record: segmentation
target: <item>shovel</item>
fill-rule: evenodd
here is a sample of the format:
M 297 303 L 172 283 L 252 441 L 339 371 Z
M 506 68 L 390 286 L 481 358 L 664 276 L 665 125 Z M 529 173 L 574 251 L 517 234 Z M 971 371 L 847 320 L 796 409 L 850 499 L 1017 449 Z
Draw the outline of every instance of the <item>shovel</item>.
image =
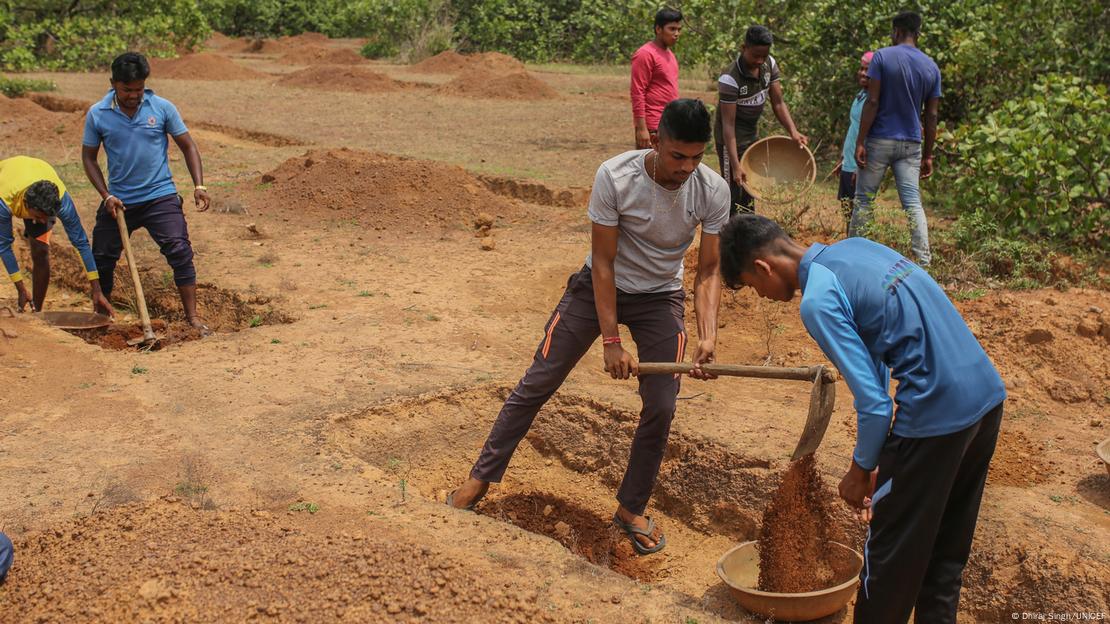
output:
M 721 364 L 702 364 L 701 369 L 707 373 L 719 376 L 728 376 L 805 381 L 812 382 L 809 408 L 805 425 L 791 457 L 792 462 L 815 451 L 821 442 L 829 424 L 835 401 L 835 382 L 837 378 L 835 372 L 822 365 L 796 368 L 735 365 Z M 639 375 L 652 374 L 685 374 L 691 370 L 692 365 L 684 363 L 640 363 L 638 367 Z
M 120 232 L 124 247 L 126 258 L 134 285 L 143 333 L 142 338 L 135 338 L 127 341 L 128 346 L 152 346 L 159 338 L 152 330 L 150 319 L 146 305 L 144 293 L 130 243 L 128 230 L 122 210 L 116 210 L 116 219 Z

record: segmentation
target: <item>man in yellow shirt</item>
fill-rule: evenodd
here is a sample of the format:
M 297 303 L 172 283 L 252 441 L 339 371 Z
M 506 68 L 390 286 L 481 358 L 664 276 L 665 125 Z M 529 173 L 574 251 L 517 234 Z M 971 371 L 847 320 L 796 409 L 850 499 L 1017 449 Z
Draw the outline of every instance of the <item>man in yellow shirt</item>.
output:
M 95 310 L 113 314 L 114 310 L 101 291 L 98 274 L 90 245 L 73 202 L 63 183 L 52 166 L 44 160 L 23 156 L 0 160 L 0 258 L 18 293 L 18 306 L 21 313 L 29 302 L 33 311 L 41 311 L 49 283 L 50 273 L 49 254 L 52 229 L 56 221 L 60 220 L 72 245 L 77 249 L 89 278 L 91 299 Z M 24 219 L 24 236 L 28 239 L 33 263 L 33 298 L 28 292 L 12 248 L 14 241 L 13 218 Z

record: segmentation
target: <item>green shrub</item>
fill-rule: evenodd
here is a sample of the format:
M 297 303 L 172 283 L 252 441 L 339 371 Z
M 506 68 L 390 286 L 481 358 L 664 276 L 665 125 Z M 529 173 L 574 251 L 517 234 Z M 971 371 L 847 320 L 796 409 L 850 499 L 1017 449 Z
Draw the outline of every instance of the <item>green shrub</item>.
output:
M 946 176 L 950 182 L 953 198 L 961 212 L 977 211 L 989 217 L 1001 234 L 1012 237 L 1026 235 L 1050 238 L 1064 243 L 1082 244 L 1105 240 L 1110 231 L 1110 174 L 1106 165 L 1110 151 L 1110 106 L 1105 85 L 1090 85 L 1076 77 L 1046 76 L 1027 98 L 1010 99 L 985 117 L 983 123 L 962 125 L 951 136 L 953 151 L 952 165 Z
M 57 89 L 56 84 L 51 81 L 20 78 L 9 78 L 0 76 L 0 93 L 10 98 L 19 97 L 28 92 L 36 92 L 53 91 Z
M 14 19 L 0 30 L 0 67 L 7 70 L 24 71 L 35 69 L 58 70 L 85 70 L 107 66 L 116 55 L 128 50 L 140 50 L 152 56 L 174 56 L 178 51 L 192 49 L 205 40 L 211 31 L 197 4 L 186 0 L 167 0 L 143 2 L 121 0 L 117 2 L 40 2 L 14 7 L 10 4 L 1 4 L 0 13 L 8 12 Z

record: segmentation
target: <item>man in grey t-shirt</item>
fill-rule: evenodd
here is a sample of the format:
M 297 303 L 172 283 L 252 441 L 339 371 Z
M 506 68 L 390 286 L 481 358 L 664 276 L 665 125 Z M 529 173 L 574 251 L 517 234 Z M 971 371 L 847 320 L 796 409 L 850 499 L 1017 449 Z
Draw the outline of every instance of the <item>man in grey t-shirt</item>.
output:
M 653 149 L 627 152 L 604 162 L 597 172 L 588 211 L 592 224 L 592 251 L 583 268 L 571 276 L 564 294 L 548 322 L 531 366 L 504 404 L 468 480 L 448 496 L 448 505 L 471 510 L 487 492 L 490 482 L 500 482 L 519 441 L 525 436 L 537 413 L 599 336 L 603 336 L 605 369 L 615 380 L 638 376 L 637 360 L 622 347 L 617 324 L 627 325 L 642 360 L 682 362 L 687 339 L 684 323 L 683 258 L 700 225 L 702 231 L 694 296 L 699 338 L 689 374 L 697 378 L 710 378 L 699 366 L 714 359 L 720 289 L 718 233 L 729 217 L 730 189 L 722 178 L 700 162 L 711 133 L 709 114 L 700 100 L 674 99 L 663 111 L 657 136 L 652 138 Z M 639 390 L 643 404 L 625 475 L 616 496 L 619 505 L 613 519 L 641 555 L 660 551 L 666 543 L 661 531 L 644 514 L 664 453 L 679 389 L 679 375 L 639 375 Z

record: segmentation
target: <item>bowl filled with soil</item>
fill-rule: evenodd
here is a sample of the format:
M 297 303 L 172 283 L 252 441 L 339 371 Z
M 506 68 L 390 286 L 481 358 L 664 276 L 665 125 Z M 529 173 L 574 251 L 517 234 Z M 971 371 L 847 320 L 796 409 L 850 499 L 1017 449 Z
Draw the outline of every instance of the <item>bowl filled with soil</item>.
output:
M 816 173 L 816 164 L 813 156 L 807 147 L 800 145 L 787 136 L 770 136 L 755 142 L 741 156 L 739 167 L 746 177 L 743 186 L 755 199 L 773 203 L 789 203 L 797 200 L 814 184 Z
M 859 573 L 863 565 L 863 557 L 858 551 L 838 542 L 826 542 L 826 558 L 832 565 L 832 585 L 812 591 L 798 592 L 774 592 L 758 590 L 760 575 L 760 561 L 759 542 L 747 541 L 734 547 L 725 553 L 717 562 L 717 574 L 728 587 L 731 594 L 740 606 L 752 613 L 782 621 L 809 621 L 833 614 L 842 609 L 855 594 Z
M 1097 447 L 1097 453 L 1104 463 L 1110 475 L 1110 438 L 1107 438 L 1100 443 Z

